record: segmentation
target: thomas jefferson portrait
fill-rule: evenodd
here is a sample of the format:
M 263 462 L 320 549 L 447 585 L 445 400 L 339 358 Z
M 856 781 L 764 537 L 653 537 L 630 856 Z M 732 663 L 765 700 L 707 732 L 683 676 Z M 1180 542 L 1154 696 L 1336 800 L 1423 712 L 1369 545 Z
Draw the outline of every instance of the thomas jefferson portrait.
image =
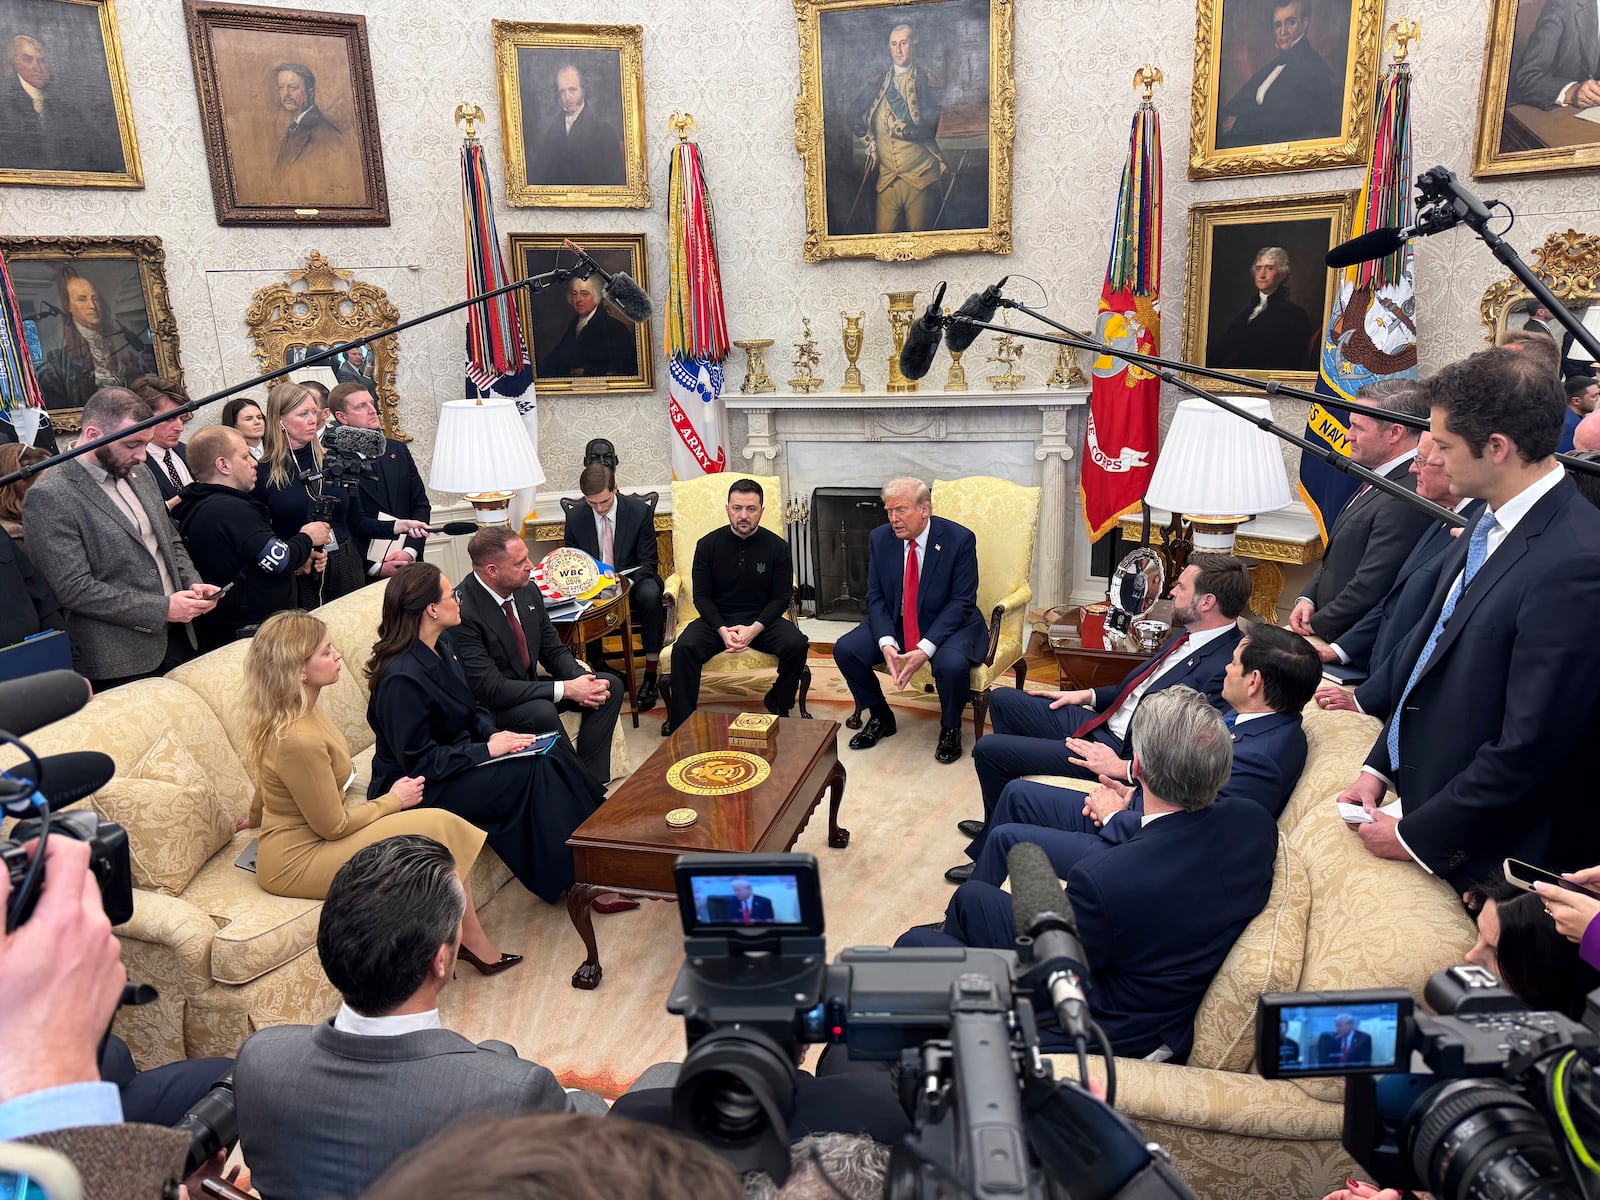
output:
M 521 47 L 518 55 L 527 184 L 545 186 L 613 186 L 627 183 L 621 133 L 623 122 L 620 53 L 606 50 L 565 50 Z
M 18 170 L 123 173 L 126 167 L 107 62 L 94 9 L 57 4 L 62 9 L 78 8 L 85 20 L 75 20 L 69 11 L 43 28 L 39 23 L 23 25 L 13 20 L 0 23 L 0 168 Z M 69 34 L 62 21 L 74 25 Z M 5 5 L 0 5 L 0 18 L 5 17 Z
M 1350 0 L 1225 0 L 1224 4 L 1215 147 L 1220 150 L 1340 137 L 1343 128 L 1344 86 L 1349 46 Z
M 1293 268 L 1287 251 L 1280 246 L 1264 246 L 1256 252 L 1250 270 L 1251 295 L 1245 305 L 1210 343 L 1204 365 L 1223 369 L 1300 371 L 1314 369 L 1316 331 L 1311 315 L 1292 298 L 1290 281 Z
M 118 261 L 79 261 L 68 264 L 19 261 L 10 268 L 25 322 L 32 323 L 38 339 L 34 365 L 48 409 L 80 409 L 93 392 L 104 386 L 123 386 L 140 375 L 157 371 L 138 264 Z

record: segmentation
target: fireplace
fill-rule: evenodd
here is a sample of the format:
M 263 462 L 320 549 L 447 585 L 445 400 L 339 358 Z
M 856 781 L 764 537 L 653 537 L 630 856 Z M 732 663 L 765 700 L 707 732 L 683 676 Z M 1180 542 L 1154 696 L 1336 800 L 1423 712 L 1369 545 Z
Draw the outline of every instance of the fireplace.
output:
M 817 618 L 833 620 L 858 620 L 864 617 L 868 574 L 868 542 L 871 531 L 888 520 L 877 488 L 821 487 L 812 491 L 810 518 L 814 590 Z

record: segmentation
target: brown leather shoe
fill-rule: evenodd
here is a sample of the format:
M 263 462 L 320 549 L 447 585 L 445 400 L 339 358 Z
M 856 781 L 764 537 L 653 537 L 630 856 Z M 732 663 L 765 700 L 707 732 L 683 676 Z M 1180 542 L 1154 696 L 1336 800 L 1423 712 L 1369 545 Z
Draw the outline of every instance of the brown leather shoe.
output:
M 493 975 L 504 971 L 522 962 L 524 956 L 502 953 L 498 960 L 492 963 L 487 963 L 479 958 L 463 944 L 458 947 L 458 959 L 473 967 L 482 975 Z

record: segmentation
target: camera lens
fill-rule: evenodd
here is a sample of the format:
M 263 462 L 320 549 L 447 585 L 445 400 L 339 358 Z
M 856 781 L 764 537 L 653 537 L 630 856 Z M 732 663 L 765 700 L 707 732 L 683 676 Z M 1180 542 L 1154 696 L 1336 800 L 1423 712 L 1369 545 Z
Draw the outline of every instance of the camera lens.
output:
M 710 1145 L 742 1171 L 764 1170 L 780 1183 L 788 1176 L 788 1125 L 794 1113 L 798 1080 L 795 1068 L 776 1041 L 756 1029 L 735 1027 L 718 1028 L 698 1041 L 685 1058 L 672 1098 L 674 1127 Z
M 753 1090 L 736 1076 L 725 1072 L 707 1073 L 696 1080 L 691 1106 L 697 1126 L 708 1140 L 720 1142 L 742 1142 L 759 1129 L 765 1120 L 763 1109 Z
M 1440 1200 L 1487 1196 L 1503 1200 L 1556 1200 L 1569 1194 L 1562 1180 L 1562 1164 L 1554 1139 L 1540 1113 L 1523 1098 L 1499 1083 L 1478 1079 L 1457 1079 L 1421 1096 L 1407 1119 L 1407 1140 L 1411 1144 L 1415 1173 Z

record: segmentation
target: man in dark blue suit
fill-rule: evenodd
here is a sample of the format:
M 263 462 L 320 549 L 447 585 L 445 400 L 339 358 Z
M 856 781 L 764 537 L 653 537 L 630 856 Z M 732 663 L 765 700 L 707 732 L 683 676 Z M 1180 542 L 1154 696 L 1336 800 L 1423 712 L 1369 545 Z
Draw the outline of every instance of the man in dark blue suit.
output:
M 1194 689 L 1173 686 L 1146 698 L 1134 734 L 1134 773 L 1143 790 L 1145 809 L 1139 829 L 1124 843 L 1081 860 L 1067 876 L 1067 889 L 1088 968 L 1087 992 L 1092 1016 L 1106 1033 L 1117 1056 L 1145 1056 L 1165 1044 L 1181 1063 L 1192 1047 L 1194 1015 L 1213 978 L 1244 927 L 1268 904 L 1278 837 L 1275 822 L 1258 803 L 1213 803 L 1231 768 L 1231 741 L 1221 715 Z M 919 928 L 902 935 L 896 945 L 1012 947 L 1016 933 L 1010 898 L 991 885 L 972 880 L 955 891 L 941 928 Z M 1042 1049 L 1064 1049 L 1062 1036 L 1046 1019 L 1041 1030 Z
M 1075 691 L 1028 692 L 998 687 L 992 694 L 989 712 L 995 732 L 976 742 L 973 755 L 987 820 L 1007 782 L 1030 774 L 1067 775 L 1093 780 L 1102 774 L 1128 781 L 1127 747 L 1137 708 L 1146 697 L 1180 684 L 1192 687 L 1220 707 L 1224 675 L 1241 635 L 1235 623 L 1252 594 L 1248 572 L 1241 560 L 1220 554 L 1194 554 L 1171 591 L 1175 633 L 1153 658 L 1138 666 L 1120 685 Z M 961 821 L 961 831 L 974 838 L 985 822 Z M 1075 750 L 1065 743 L 1068 738 L 1095 744 Z
M 1223 685 L 1224 721 L 1232 737 L 1232 771 L 1217 796 L 1218 803 L 1235 799 L 1257 803 L 1275 820 L 1282 814 L 1303 770 L 1308 750 L 1300 716 L 1321 677 L 1316 654 L 1302 637 L 1277 626 L 1257 622 L 1249 626 L 1228 667 Z M 973 879 L 997 885 L 1005 880 L 1007 855 L 1013 845 L 1027 841 L 1043 847 L 1063 879 L 1080 859 L 1126 842 L 1138 831 L 1145 808 L 1140 790 L 1103 776 L 1101 787 L 1086 797 L 1081 791 L 1025 780 L 1013 780 L 1002 792 L 990 826 L 968 847 Z
M 931 493 L 923 481 L 904 478 L 891 480 L 881 494 L 890 522 L 874 530 L 870 538 L 866 620 L 836 643 L 833 655 L 859 710 L 869 711 L 869 721 L 849 742 L 851 750 L 869 749 L 896 732 L 895 717 L 885 699 L 874 666 L 885 663 L 894 688 L 903 689 L 921 666 L 929 663 L 941 704 L 941 726 L 935 757 L 941 763 L 953 763 L 961 756 L 961 716 L 970 694 L 970 666 L 986 655 L 986 629 L 976 606 L 978 569 L 975 537 L 968 528 L 931 514 Z
M 1488 502 L 1469 534 L 1455 540 L 1424 618 L 1386 670 L 1390 715 L 1358 778 L 1338 799 L 1364 805 L 1375 820 L 1354 826 L 1364 845 L 1378 857 L 1414 861 L 1458 887 L 1487 876 L 1509 855 L 1555 870 L 1578 868 L 1600 853 L 1600 811 L 1592 802 L 1592 733 L 1600 719 L 1600 643 L 1583 617 L 1600 606 L 1600 513 L 1582 497 L 1553 456 L 1561 425 L 1562 391 L 1545 364 L 1526 354 L 1497 347 L 1444 368 L 1424 383 L 1434 442 L 1456 492 Z M 1382 812 L 1376 808 L 1392 788 L 1403 802 Z
M 431 522 L 431 504 L 417 468 L 406 444 L 386 438 L 384 456 L 372 464 L 378 478 L 359 480 L 360 501 L 371 518 L 417 522 L 425 525 Z M 381 431 L 381 421 L 369 385 L 357 382 L 340 382 L 328 396 L 327 404 L 336 424 Z M 386 578 L 405 565 L 422 557 L 426 539 L 420 536 L 397 537 L 386 544 L 386 554 L 376 562 L 371 560 L 371 542 L 361 548 L 369 576 Z

